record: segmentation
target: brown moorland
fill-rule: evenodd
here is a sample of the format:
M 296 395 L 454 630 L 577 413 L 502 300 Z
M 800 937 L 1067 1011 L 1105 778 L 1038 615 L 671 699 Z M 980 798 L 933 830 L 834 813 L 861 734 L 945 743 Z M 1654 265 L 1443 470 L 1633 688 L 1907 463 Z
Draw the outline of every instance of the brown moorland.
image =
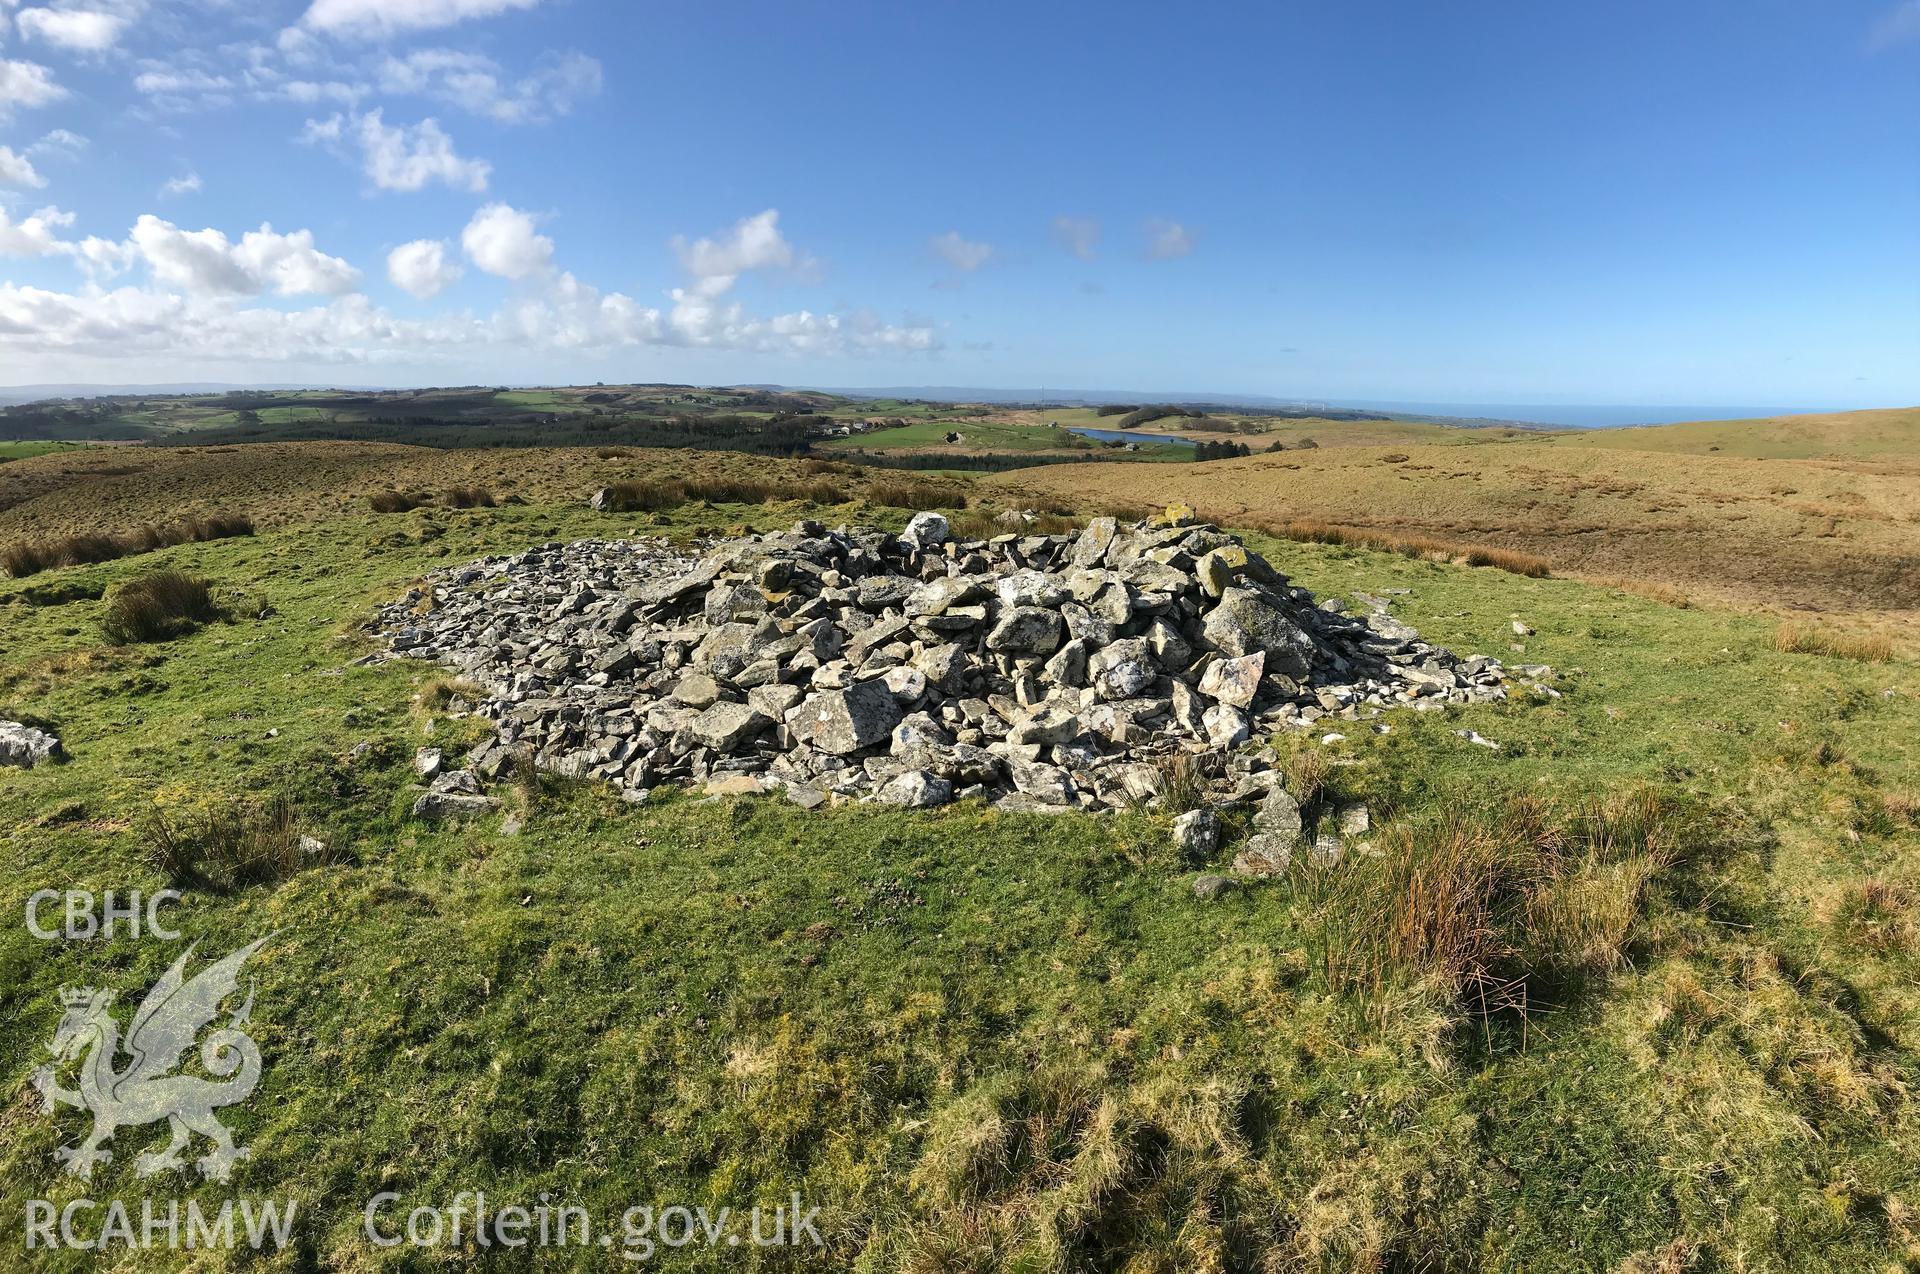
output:
M 1009 472 L 987 480 L 1007 498 L 1143 507 L 1178 499 L 1217 521 L 1284 530 L 1289 523 L 1308 522 L 1397 537 L 1517 550 L 1546 558 L 1554 572 L 1674 588 L 1695 599 L 1779 609 L 1874 615 L 1907 626 L 1920 619 L 1920 412 L 1908 412 L 1900 434 L 1877 412 L 1877 459 L 1766 458 L 1729 454 L 1692 426 L 1635 432 L 1671 446 L 1689 438 L 1704 449 L 1681 460 L 1670 450 L 1638 450 L 1622 445 L 1580 445 L 1596 435 L 1476 446 L 1338 447 L 1177 466 L 1081 465 Z M 1842 424 L 1835 449 L 1864 445 L 1865 434 Z M 1816 427 L 1789 423 L 1774 432 L 1780 436 Z
M 823 477 L 857 495 L 872 482 L 895 482 L 897 474 L 814 460 L 790 461 L 732 452 L 637 449 L 604 457 L 591 447 L 453 450 L 390 444 L 318 441 L 203 447 L 136 447 L 63 452 L 0 465 L 0 542 L 89 532 L 118 533 L 155 521 L 217 511 L 244 515 L 262 529 L 366 514 L 375 496 L 396 492 L 419 494 L 406 507 L 426 503 L 478 504 L 484 496 L 500 502 L 515 497 L 533 503 L 583 501 L 600 486 L 670 477 L 677 481 L 752 482 L 773 488 L 777 498 L 785 488 L 815 490 Z

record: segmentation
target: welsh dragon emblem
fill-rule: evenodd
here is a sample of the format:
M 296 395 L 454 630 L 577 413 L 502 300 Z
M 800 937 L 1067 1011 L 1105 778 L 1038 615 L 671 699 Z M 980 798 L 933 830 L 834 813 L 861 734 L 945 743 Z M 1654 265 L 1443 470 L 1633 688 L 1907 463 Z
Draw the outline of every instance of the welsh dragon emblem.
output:
M 82 1144 L 58 1148 L 54 1155 L 72 1175 L 89 1180 L 94 1164 L 112 1161 L 112 1152 L 103 1147 L 118 1129 L 168 1120 L 172 1138 L 164 1148 L 135 1158 L 136 1175 L 145 1177 L 169 1170 L 185 1170 L 184 1151 L 193 1132 L 215 1143 L 196 1163 L 205 1179 L 226 1182 L 235 1163 L 249 1155 L 214 1116 L 214 1110 L 244 1101 L 258 1084 L 262 1063 L 257 1044 L 240 1029 L 251 1015 L 252 992 L 224 1025 L 208 1033 L 199 1052 L 203 1067 L 224 1082 L 173 1073 L 184 1061 L 184 1055 L 236 987 L 240 967 L 268 938 L 264 938 L 231 953 L 187 981 L 183 973 L 195 947 L 190 946 L 150 990 L 134 1015 L 124 1042 L 111 1011 L 115 992 L 88 988 L 61 991 L 65 1012 L 48 1048 L 57 1062 L 41 1066 L 32 1077 L 49 1113 L 64 1103 L 92 1114 L 93 1128 Z M 79 1059 L 78 1091 L 61 1087 L 56 1075 L 58 1067 Z

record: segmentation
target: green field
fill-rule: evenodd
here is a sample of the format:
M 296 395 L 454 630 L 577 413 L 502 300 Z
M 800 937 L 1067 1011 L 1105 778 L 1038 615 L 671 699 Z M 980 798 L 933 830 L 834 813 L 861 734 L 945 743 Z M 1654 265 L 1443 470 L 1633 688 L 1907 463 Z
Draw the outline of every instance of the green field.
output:
M 51 441 L 0 441 L 0 461 L 16 459 L 75 449 L 81 444 Z
M 473 742 L 477 723 L 445 716 L 424 668 L 357 665 L 367 613 L 434 567 L 561 538 L 788 525 L 802 506 L 725 506 L 610 518 L 573 503 L 343 518 L 0 583 L 0 712 L 55 727 L 73 754 L 67 765 L 0 774 L 1 906 L 18 912 L 37 888 L 161 888 L 156 822 L 282 792 L 332 855 L 278 880 L 189 882 L 175 921 L 211 955 L 274 933 L 250 967 L 265 1074 L 257 1099 L 223 1113 L 251 1154 L 229 1187 L 178 1185 L 208 1206 L 233 1193 L 298 1199 L 297 1247 L 265 1268 L 429 1268 L 365 1243 L 360 1207 L 382 1189 L 411 1206 L 479 1188 L 498 1201 L 550 1194 L 606 1220 L 637 1201 L 746 1206 L 799 1192 L 819 1213 L 828 1252 L 658 1252 L 672 1269 L 1598 1269 L 1897 1270 L 1920 1260 L 1920 955 L 1912 938 L 1920 764 L 1920 670 L 1777 651 L 1771 619 L 1666 606 L 1613 590 L 1352 549 L 1256 540 L 1277 567 L 1324 596 L 1396 588 L 1395 613 L 1452 647 L 1553 664 L 1563 699 L 1391 717 L 1392 733 L 1292 745 L 1331 757 L 1325 782 L 1426 846 L 1465 818 L 1626 830 L 1579 887 L 1626 899 L 1581 975 L 1533 981 L 1526 1012 L 1484 1012 L 1460 984 L 1416 965 L 1365 991 L 1333 973 L 1352 942 L 1339 901 L 1389 860 L 1352 859 L 1341 884 L 1309 870 L 1202 904 L 1188 886 L 1210 863 L 1177 858 L 1164 814 L 1011 816 L 966 806 L 920 815 L 861 806 L 807 814 L 777 801 L 669 799 L 638 809 L 590 787 L 547 779 L 513 796 L 525 828 L 428 826 L 408 815 L 413 749 Z M 0 1210 L 17 1216 L 27 1198 L 139 1197 L 131 1159 L 153 1137 L 127 1129 L 91 1184 L 58 1174 L 52 1152 L 80 1127 L 40 1115 L 27 1085 L 69 986 L 146 987 L 178 952 L 156 942 L 40 944 L 16 924 L 0 934 L 0 1063 L 17 1084 L 0 1158 Z M 113 649 L 97 633 L 104 590 L 161 564 L 201 573 L 219 586 L 232 617 L 166 643 Z M 1657 838 L 1660 866 L 1624 895 L 1614 878 Z M 554 1263 L 606 1269 L 606 1253 L 578 1251 Z
M 945 419 L 876 430 L 847 438 L 833 439 L 821 444 L 822 451 L 867 450 L 952 450 L 957 454 L 1050 451 L 1073 451 L 1100 454 L 1109 451 L 1098 442 L 1061 428 L 1038 425 L 989 423 L 973 420 Z M 1139 453 L 1126 453 L 1152 459 L 1174 459 L 1191 458 L 1192 448 L 1170 443 L 1143 446 Z M 950 444 L 944 440 L 949 432 L 959 432 L 962 441 Z

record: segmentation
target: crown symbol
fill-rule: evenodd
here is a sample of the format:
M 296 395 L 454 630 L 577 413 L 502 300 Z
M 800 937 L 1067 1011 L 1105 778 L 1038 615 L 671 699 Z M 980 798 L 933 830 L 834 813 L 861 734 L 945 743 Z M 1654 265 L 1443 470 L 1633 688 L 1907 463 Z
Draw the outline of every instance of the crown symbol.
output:
M 62 988 L 59 993 L 62 1003 L 68 1007 L 85 1007 L 91 1004 L 95 998 L 96 993 L 93 988 Z

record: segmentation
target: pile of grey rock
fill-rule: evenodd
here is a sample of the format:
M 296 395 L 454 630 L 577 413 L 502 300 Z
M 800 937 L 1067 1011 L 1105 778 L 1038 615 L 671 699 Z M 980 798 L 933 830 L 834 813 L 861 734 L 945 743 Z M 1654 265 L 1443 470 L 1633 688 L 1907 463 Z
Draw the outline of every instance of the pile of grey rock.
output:
M 27 769 L 56 760 L 64 755 L 61 742 L 54 734 L 14 721 L 0 721 L 0 766 Z
M 1316 602 L 1228 532 L 1178 519 L 1124 526 L 1102 517 L 1077 533 L 956 540 L 939 514 L 920 513 L 901 534 L 801 521 L 788 532 L 728 539 L 684 550 L 652 540 L 561 542 L 444 571 L 378 613 L 391 655 L 445 664 L 478 690 L 450 707 L 491 718 L 495 733 L 456 769 L 422 762 L 423 814 L 492 809 L 483 787 L 523 757 L 542 770 L 610 782 L 638 801 L 661 783 L 695 783 L 719 793 L 778 791 L 809 808 L 833 799 L 871 799 L 916 808 L 975 798 L 1014 811 L 1098 810 L 1158 801 L 1175 764 L 1206 786 L 1208 801 L 1257 803 L 1274 858 L 1304 832 L 1263 739 L 1279 731 L 1368 722 L 1395 705 L 1434 706 L 1505 698 L 1511 673 L 1491 657 L 1456 657 L 1389 616 L 1385 599 L 1366 599 L 1359 614 Z

